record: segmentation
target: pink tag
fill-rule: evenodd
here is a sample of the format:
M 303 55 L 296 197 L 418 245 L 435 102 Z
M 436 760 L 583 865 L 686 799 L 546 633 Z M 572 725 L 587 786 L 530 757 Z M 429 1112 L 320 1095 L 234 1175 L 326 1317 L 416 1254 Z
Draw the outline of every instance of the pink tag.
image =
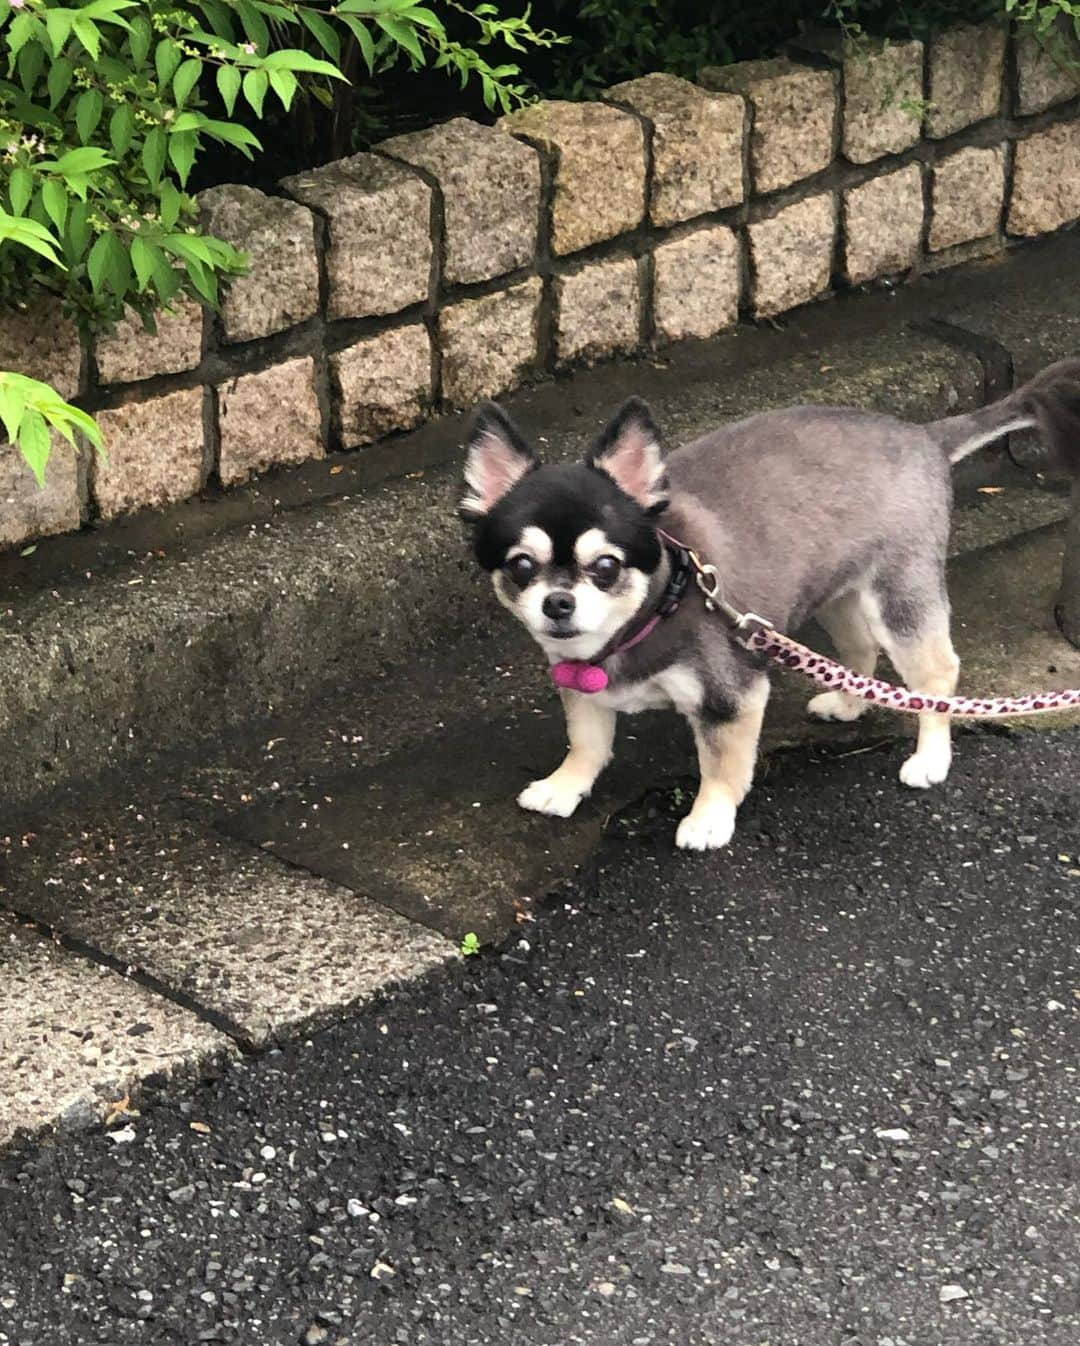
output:
M 608 675 L 602 667 L 582 661 L 565 660 L 553 665 L 550 671 L 555 685 L 561 689 L 574 690 L 586 694 L 594 694 L 605 690 L 609 683 Z

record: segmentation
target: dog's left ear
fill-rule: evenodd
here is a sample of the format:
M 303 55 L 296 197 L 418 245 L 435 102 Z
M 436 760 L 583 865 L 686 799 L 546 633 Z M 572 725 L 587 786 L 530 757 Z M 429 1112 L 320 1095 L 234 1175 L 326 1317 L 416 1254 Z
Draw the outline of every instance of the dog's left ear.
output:
M 464 475 L 466 491 L 460 505 L 461 516 L 474 523 L 484 517 L 524 476 L 539 466 L 539 461 L 509 416 L 493 401 L 481 405 L 475 413 L 466 443 L 467 452 Z
M 600 435 L 586 459 L 588 466 L 605 473 L 650 515 L 660 514 L 668 503 L 666 475 L 661 454 L 659 431 L 645 402 L 637 397 L 630 397 Z

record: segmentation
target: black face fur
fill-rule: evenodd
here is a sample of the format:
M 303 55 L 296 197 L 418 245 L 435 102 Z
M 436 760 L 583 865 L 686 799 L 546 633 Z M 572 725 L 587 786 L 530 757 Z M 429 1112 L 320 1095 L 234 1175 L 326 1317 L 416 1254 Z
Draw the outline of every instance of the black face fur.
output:
M 510 460 L 515 482 L 484 511 L 463 507 L 463 514 L 474 523 L 474 549 L 479 564 L 490 573 L 501 565 L 508 550 L 529 524 L 542 528 L 554 542 L 554 564 L 564 567 L 574 564 L 573 543 L 585 531 L 598 527 L 625 552 L 626 563 L 648 573 L 655 569 L 661 554 L 653 521 L 667 504 L 661 470 L 653 481 L 631 480 L 616 469 L 620 453 L 652 445 L 658 457 L 659 434 L 645 402 L 631 397 L 600 434 L 583 463 L 568 465 L 543 465 L 503 409 L 489 402 L 477 411 L 469 439 L 470 456 L 486 440 L 495 440 Z
M 651 574 L 661 558 L 654 523 L 645 510 L 627 495 L 601 470 L 584 464 L 535 466 L 475 525 L 474 548 L 478 563 L 490 573 L 502 565 L 508 552 L 529 525 L 541 528 L 553 541 L 553 565 L 570 569 L 575 566 L 574 543 L 584 532 L 597 527 L 625 554 L 626 564 Z

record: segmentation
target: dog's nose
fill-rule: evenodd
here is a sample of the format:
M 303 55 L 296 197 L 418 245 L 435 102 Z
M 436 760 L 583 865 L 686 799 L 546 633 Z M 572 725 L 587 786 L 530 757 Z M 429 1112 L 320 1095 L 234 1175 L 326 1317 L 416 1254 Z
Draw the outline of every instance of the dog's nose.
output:
M 542 604 L 542 610 L 545 616 L 554 621 L 565 620 L 571 616 L 576 606 L 574 596 L 568 592 L 560 591 L 553 591 L 546 595 Z

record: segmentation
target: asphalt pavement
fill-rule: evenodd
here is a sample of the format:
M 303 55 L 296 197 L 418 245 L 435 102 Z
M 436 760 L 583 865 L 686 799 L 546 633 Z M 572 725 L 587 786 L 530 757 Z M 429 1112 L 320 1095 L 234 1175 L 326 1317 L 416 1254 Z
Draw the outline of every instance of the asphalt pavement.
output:
M 1073 1346 L 1080 1337 L 1080 733 L 965 733 L 945 789 L 912 795 L 896 783 L 900 746 L 775 754 L 746 808 L 732 850 L 704 858 L 675 852 L 671 836 L 687 790 L 655 794 L 615 820 L 588 869 L 517 927 L 505 945 L 446 967 L 317 1036 L 240 1064 L 190 1096 L 0 1160 L 0 1342 L 32 1346 L 336 1343 L 649 1346 L 669 1342 L 741 1346 Z

